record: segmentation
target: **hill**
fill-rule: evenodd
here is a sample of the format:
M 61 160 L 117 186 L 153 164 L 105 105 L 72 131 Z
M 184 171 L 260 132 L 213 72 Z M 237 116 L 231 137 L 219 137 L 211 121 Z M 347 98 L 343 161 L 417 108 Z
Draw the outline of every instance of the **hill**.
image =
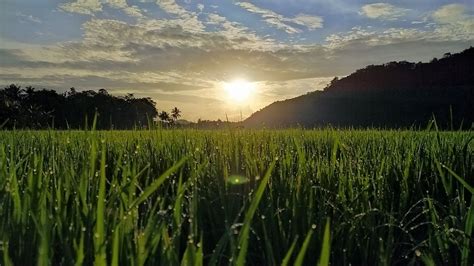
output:
M 406 61 L 392 62 L 381 65 L 371 65 L 356 71 L 348 76 L 340 79 L 336 78 L 322 91 L 316 91 L 294 98 L 273 103 L 252 115 L 244 121 L 246 127 L 285 127 L 292 126 L 315 127 L 331 125 L 339 127 L 370 127 L 401 128 L 415 126 L 425 126 L 434 115 L 439 126 L 446 128 L 456 127 L 471 128 L 474 121 L 474 114 L 472 110 L 474 105 L 474 47 L 470 48 L 456 54 L 447 53 L 440 59 L 435 58 L 427 63 L 411 63 Z

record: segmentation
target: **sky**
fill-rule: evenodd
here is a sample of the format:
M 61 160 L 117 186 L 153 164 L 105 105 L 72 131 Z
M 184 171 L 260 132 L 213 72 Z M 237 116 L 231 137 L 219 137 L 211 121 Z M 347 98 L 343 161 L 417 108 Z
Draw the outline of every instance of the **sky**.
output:
M 369 64 L 379 64 L 391 61 L 427 61 L 448 52 L 455 53 L 474 45 L 474 0 L 457 1 L 431 0 L 399 0 L 386 2 L 350 0 L 275 0 L 245 1 L 217 0 L 209 1 L 169 0 L 0 0 L 0 85 L 16 84 L 63 91 L 75 86 L 77 90 L 106 88 L 113 95 L 132 93 L 137 97 L 150 97 L 156 101 L 158 110 L 169 110 L 175 106 L 182 110 L 183 118 L 188 120 L 207 119 L 220 119 L 239 120 L 275 101 L 291 98 L 311 91 L 323 89 L 332 78 L 344 76 Z M 233 80 L 243 80 L 252 83 L 252 92 L 245 101 L 237 102 L 224 90 Z

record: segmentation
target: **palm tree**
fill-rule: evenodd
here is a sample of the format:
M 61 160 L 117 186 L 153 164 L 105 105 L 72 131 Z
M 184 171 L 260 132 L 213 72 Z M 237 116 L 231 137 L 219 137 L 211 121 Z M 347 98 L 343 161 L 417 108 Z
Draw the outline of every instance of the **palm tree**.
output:
M 181 115 L 181 110 L 180 110 L 176 107 L 174 107 L 171 111 L 171 115 L 174 121 L 176 121 Z
M 8 87 L 4 88 L 4 92 L 7 97 L 14 101 L 20 101 L 22 97 L 22 95 L 24 91 L 21 87 L 14 84 L 12 84 Z
M 161 121 L 166 123 L 170 121 L 170 115 L 165 111 L 163 111 L 159 113 L 158 117 L 159 117 Z

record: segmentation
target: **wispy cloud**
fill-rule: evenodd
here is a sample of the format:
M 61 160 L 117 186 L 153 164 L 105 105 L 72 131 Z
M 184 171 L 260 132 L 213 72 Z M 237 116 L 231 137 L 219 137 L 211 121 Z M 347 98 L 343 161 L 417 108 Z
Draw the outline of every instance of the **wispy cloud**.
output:
M 18 12 L 17 11 L 16 16 L 21 19 L 19 20 L 22 22 L 31 22 L 39 24 L 43 23 L 42 22 L 42 20 L 32 15 L 28 15 L 21 13 L 23 12 Z
M 293 18 L 289 18 L 275 12 L 271 10 L 258 7 L 250 2 L 238 2 L 235 4 L 241 7 L 252 13 L 260 15 L 264 21 L 268 24 L 277 28 L 284 31 L 289 34 L 299 33 L 302 31 L 294 25 L 298 25 L 306 28 L 312 30 L 323 27 L 323 19 L 322 17 L 304 14 L 300 14 Z
M 119 9 L 121 9 L 128 15 L 132 17 L 135 17 L 140 18 L 144 16 L 140 9 L 136 6 L 129 6 L 126 1 L 127 0 L 107 0 L 107 4 L 111 7 Z
M 364 5 L 361 9 L 360 14 L 372 19 L 389 20 L 395 20 L 406 15 L 409 11 L 409 9 L 400 8 L 390 4 L 386 3 L 372 3 L 374 4 L 370 4 Z
M 157 0 L 156 4 L 164 11 L 169 14 L 174 16 L 179 20 L 178 24 L 182 27 L 188 30 L 193 31 L 203 31 L 205 27 L 202 22 L 198 18 L 197 13 L 187 10 L 176 2 L 175 0 Z
M 448 38 L 452 40 L 474 40 L 474 16 L 472 13 L 468 13 L 468 10 L 466 6 L 459 4 L 449 4 L 441 7 L 432 13 L 431 17 L 436 24 L 435 29 L 435 33 L 440 39 L 444 39 Z
M 435 11 L 433 12 L 432 17 L 436 22 L 443 23 L 451 23 L 460 21 L 468 19 L 472 19 L 472 16 L 468 16 L 466 7 L 464 5 L 460 4 L 449 4 L 441 7 Z
M 59 6 L 60 9 L 68 12 L 81 14 L 86 15 L 93 15 L 97 12 L 102 11 L 102 5 L 100 1 L 98 0 L 78 0 L 74 2 L 65 3 L 60 5 Z
M 62 10 L 67 12 L 93 16 L 95 13 L 103 11 L 103 3 L 107 4 L 110 7 L 123 10 L 123 12 L 129 16 L 133 17 L 140 18 L 144 16 L 140 9 L 136 6 L 129 6 L 125 0 L 102 0 L 104 1 L 96 0 L 75 0 L 77 1 L 62 4 L 58 6 Z

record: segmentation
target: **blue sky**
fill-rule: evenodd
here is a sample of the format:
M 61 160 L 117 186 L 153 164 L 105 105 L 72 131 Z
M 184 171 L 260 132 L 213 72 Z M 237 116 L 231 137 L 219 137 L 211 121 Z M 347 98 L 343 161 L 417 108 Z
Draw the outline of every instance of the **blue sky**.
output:
M 73 86 L 80 89 L 107 88 L 111 93 L 120 94 L 131 92 L 139 96 L 151 96 L 158 102 L 158 109 L 168 109 L 176 105 L 183 110 L 184 117 L 191 120 L 224 118 L 226 114 L 233 119 L 240 118 L 240 111 L 246 116 L 272 102 L 322 88 L 335 76 L 343 76 L 366 65 L 396 60 L 425 61 L 448 52 L 458 52 L 473 45 L 474 27 L 474 1 L 405 0 L 384 2 L 370 1 L 317 0 L 235 1 L 146 0 L 3 0 L 0 4 L 0 85 L 12 83 L 59 89 L 66 89 Z M 235 104 L 225 98 L 223 83 L 239 78 L 254 82 L 256 91 L 246 103 Z

